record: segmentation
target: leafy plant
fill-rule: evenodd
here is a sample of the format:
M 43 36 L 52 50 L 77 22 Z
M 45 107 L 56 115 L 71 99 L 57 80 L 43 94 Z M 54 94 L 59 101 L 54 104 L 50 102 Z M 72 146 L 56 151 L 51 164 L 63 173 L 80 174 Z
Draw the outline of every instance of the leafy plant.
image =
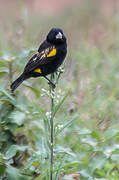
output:
M 0 180 L 6 179 L 17 180 L 22 179 L 27 180 L 49 180 L 51 170 L 53 174 L 53 180 L 77 179 L 84 180 L 119 180 L 119 120 L 119 60 L 118 31 L 119 27 L 118 18 L 118 7 L 113 0 L 109 6 L 109 12 L 105 11 L 106 2 L 91 0 L 80 1 L 75 5 L 71 4 L 68 8 L 64 8 L 61 13 L 56 13 L 52 15 L 42 15 L 42 13 L 32 9 L 32 14 L 27 4 L 22 1 L 15 4 L 17 8 L 12 9 L 13 13 L 10 10 L 9 3 L 6 3 L 1 10 L 0 13 L 4 13 L 1 17 L 0 26 L 1 24 L 0 33 Z M 34 54 L 45 33 L 52 25 L 52 21 L 56 26 L 63 27 L 68 39 L 68 55 L 65 64 L 65 70 L 55 90 L 51 90 L 44 79 L 40 78 L 27 80 L 18 89 L 13 96 L 9 89 L 10 83 L 18 77 L 22 71 L 29 58 Z M 51 127 L 50 120 L 53 119 L 53 130 L 54 140 L 53 147 L 51 141 Z M 50 161 L 52 148 L 54 149 L 53 154 L 53 168 L 51 168 Z M 53 81 L 57 81 L 60 72 L 53 77 Z M 51 98 L 53 101 L 53 105 L 51 109 Z M 15 11 L 18 7 L 19 11 Z

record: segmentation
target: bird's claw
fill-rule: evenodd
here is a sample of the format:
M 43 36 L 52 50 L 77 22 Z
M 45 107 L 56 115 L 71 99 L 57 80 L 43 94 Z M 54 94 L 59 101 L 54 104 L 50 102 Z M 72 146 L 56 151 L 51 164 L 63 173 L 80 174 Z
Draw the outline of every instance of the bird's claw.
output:
M 50 82 L 47 83 L 52 86 L 54 89 L 56 87 L 56 83 Z

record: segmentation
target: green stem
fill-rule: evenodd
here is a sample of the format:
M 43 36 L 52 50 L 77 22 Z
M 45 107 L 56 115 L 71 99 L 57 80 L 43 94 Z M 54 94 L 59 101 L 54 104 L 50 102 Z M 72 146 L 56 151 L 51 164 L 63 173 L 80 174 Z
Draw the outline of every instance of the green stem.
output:
M 54 111 L 53 113 L 54 105 L 54 96 L 55 86 L 54 88 L 51 84 L 50 86 L 51 98 L 51 111 L 50 126 L 50 142 L 51 146 L 50 153 L 50 180 L 53 180 L 53 163 L 54 165 L 53 159 L 54 157 L 53 156 L 54 142 L 54 121 L 53 123 L 54 115 Z M 53 83 L 54 79 L 54 74 L 51 74 L 51 80 Z
M 8 65 L 9 69 L 9 79 L 10 85 L 12 83 L 13 77 L 13 66 L 12 68 L 13 63 L 11 62 L 10 61 Z
M 55 96 L 54 97 L 55 93 L 55 85 L 54 87 L 51 83 L 50 85 L 50 89 L 51 99 L 51 111 L 50 126 L 50 145 L 51 143 L 50 150 L 50 180 L 53 180 L 53 174 L 54 158 L 54 153 L 53 155 L 54 147 L 54 120 L 53 122 L 55 114 L 54 113 L 54 108 L 55 104 L 54 100 Z M 54 83 L 55 79 L 56 80 L 56 84 L 57 84 L 59 79 L 62 72 L 62 70 L 61 70 L 57 73 L 56 74 L 56 78 L 54 72 L 52 75 L 51 73 L 50 81 Z

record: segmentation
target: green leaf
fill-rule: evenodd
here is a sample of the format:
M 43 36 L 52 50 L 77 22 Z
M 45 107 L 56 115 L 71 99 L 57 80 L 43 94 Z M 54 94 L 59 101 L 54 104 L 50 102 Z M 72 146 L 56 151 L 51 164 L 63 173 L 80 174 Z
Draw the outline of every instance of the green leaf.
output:
M 7 178 L 5 179 L 10 180 L 29 180 L 32 178 L 25 176 L 23 176 L 18 169 L 11 166 L 8 166 L 6 170 L 7 176 Z
M 62 166 L 63 162 L 64 164 L 65 158 L 62 158 L 62 160 L 60 160 L 60 162 L 56 171 L 55 178 L 55 180 L 57 180 L 60 174 L 60 173 Z
M 39 109 L 41 115 L 43 119 L 45 131 L 45 135 L 48 146 L 50 147 L 49 138 L 49 132 L 50 126 L 48 117 L 46 115 L 42 109 Z
M 7 180 L 21 180 L 21 176 L 19 170 L 11 166 L 8 166 L 6 170 L 7 174 Z
M 6 67 L 6 61 L 5 60 L 1 60 L 0 58 L 0 67 Z
M 102 148 L 102 150 L 107 157 L 109 157 L 113 154 L 111 153 L 117 153 L 115 152 L 119 150 L 119 144 L 111 144 L 110 146 L 106 145 L 106 146 Z
M 73 161 L 71 163 L 67 163 L 61 167 L 64 168 L 68 168 L 72 166 L 72 167 L 79 166 L 80 166 L 80 161 Z
M 14 61 L 16 57 L 10 55 L 9 53 L 5 52 L 2 57 L 2 59 L 6 61 L 7 62 L 13 62 Z
M 11 94 L 7 92 L 9 91 L 7 91 L 2 87 L 0 87 L 0 92 L 8 98 L 9 98 L 9 99 L 12 103 L 13 104 L 15 105 L 15 99 L 10 95 Z
M 97 144 L 97 140 L 96 142 L 95 139 L 91 137 L 81 137 L 79 136 L 82 143 L 86 144 L 90 146 L 95 149 L 96 149 Z
M 83 177 L 87 178 L 87 180 L 89 180 L 89 179 L 92 180 L 93 180 L 93 179 L 89 171 L 90 170 L 84 169 L 80 171 L 80 173 Z
M 53 116 L 55 116 L 57 112 L 60 108 L 61 106 L 64 102 L 68 95 L 68 92 L 63 98 L 58 104 L 58 105 L 55 106 L 53 110 Z
M 61 126 L 60 128 L 56 130 L 56 127 L 55 129 L 56 133 L 55 131 L 55 136 L 59 135 L 64 129 L 70 126 L 71 126 L 71 125 L 75 119 L 76 120 L 78 117 L 79 119 L 79 116 L 75 116 L 75 117 L 71 119 L 71 120 L 67 122 L 63 125 L 62 124 L 62 128 Z
M 0 72 L 0 78 L 4 77 L 6 74 L 6 72 Z
M 80 135 L 86 135 L 91 134 L 92 131 L 86 128 L 82 128 L 84 129 L 80 129 L 78 133 Z
M 10 159 L 15 156 L 18 151 L 22 151 L 23 152 L 29 147 L 27 146 L 22 146 L 16 145 L 12 145 L 8 150 L 5 155 L 6 159 Z
M 57 146 L 55 150 L 55 152 L 56 154 L 63 153 L 70 155 L 70 156 L 75 157 L 75 154 L 70 150 L 72 149 L 61 147 L 62 146 Z
M 119 165 L 119 154 L 112 154 L 111 157 L 112 160 L 117 162 Z
M 118 133 L 119 135 L 119 130 L 115 129 L 110 129 L 106 131 L 105 131 L 104 135 L 106 139 L 106 140 L 111 138 L 117 135 Z
M 90 168 L 91 175 L 96 169 L 102 169 L 103 168 L 105 163 L 107 160 L 107 158 L 103 155 L 92 159 L 90 163 L 89 161 L 88 168 Z
M 24 81 L 23 84 L 27 87 L 31 89 L 35 94 L 37 97 L 40 97 L 40 91 L 33 87 L 33 85 L 27 81 Z
M 0 68 L 0 72 L 3 72 L 8 73 L 9 72 L 8 68 Z
M 9 71 L 8 68 L 0 68 L 0 78 L 6 76 L 4 75 L 8 74 Z
M 0 176 L 3 176 L 5 172 L 6 166 L 5 164 L 1 164 L 0 162 Z
M 15 123 L 20 126 L 24 123 L 25 118 L 25 114 L 23 112 L 17 111 L 15 111 L 11 113 L 10 118 L 12 123 Z
M 101 134 L 96 131 L 92 131 L 91 134 L 91 136 L 97 139 L 97 140 L 101 140 L 102 138 Z

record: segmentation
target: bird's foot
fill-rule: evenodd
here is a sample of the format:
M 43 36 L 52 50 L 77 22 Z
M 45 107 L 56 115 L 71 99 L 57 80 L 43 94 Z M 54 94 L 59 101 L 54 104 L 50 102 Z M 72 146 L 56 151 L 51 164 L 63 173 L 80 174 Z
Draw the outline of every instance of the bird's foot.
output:
M 50 81 L 50 82 L 47 83 L 52 86 L 54 89 L 56 87 L 56 83 L 54 83 Z

